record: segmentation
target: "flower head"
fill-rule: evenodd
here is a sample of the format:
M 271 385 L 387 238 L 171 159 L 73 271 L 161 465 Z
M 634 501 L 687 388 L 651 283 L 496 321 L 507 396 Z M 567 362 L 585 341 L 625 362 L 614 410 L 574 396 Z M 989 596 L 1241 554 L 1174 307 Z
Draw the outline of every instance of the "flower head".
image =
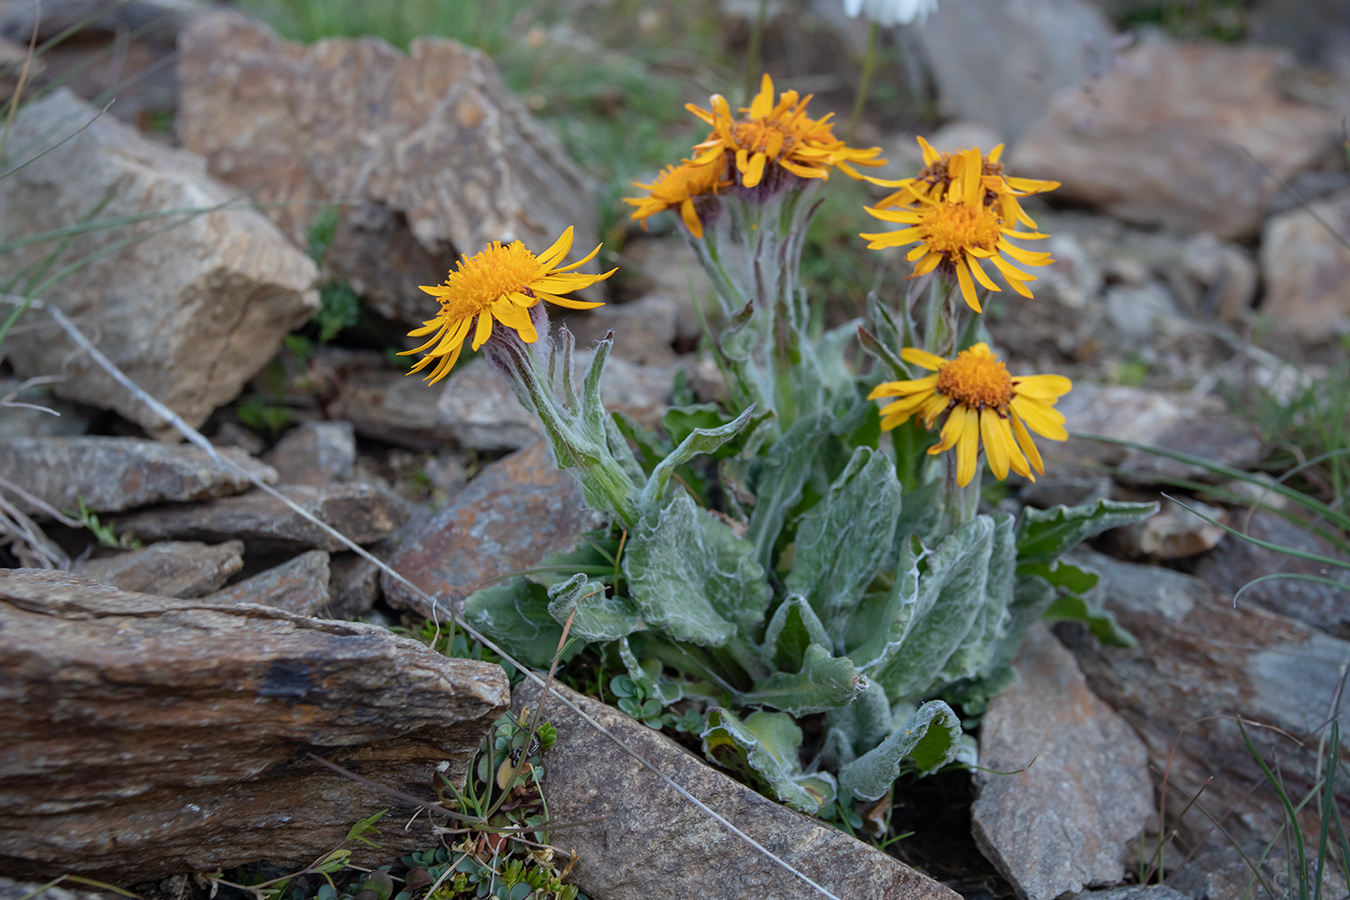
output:
M 437 361 L 426 381 L 433 384 L 446 376 L 460 356 L 465 338 L 473 331 L 472 349 L 477 350 L 491 337 L 495 321 L 516 331 L 525 343 L 534 343 L 539 337 L 528 310 L 541 300 L 575 309 L 593 308 L 603 304 L 563 298 L 560 294 L 582 289 L 611 276 L 615 270 L 597 275 L 586 275 L 570 271 L 590 261 L 599 252 L 599 245 L 582 260 L 562 268 L 553 268 L 569 253 L 573 240 L 573 228 L 569 226 L 554 244 L 536 257 L 519 240 L 506 245 L 496 242 L 474 256 L 461 259 L 442 285 L 420 287 L 423 291 L 438 298 L 441 307 L 436 317 L 425 321 L 422 327 L 409 332 L 412 337 L 433 335 L 427 343 L 399 355 L 426 354 L 410 371 L 417 372 Z
M 925 21 L 929 13 L 937 9 L 937 0 L 844 0 L 844 11 L 850 17 L 857 17 L 860 12 L 868 19 L 886 28 L 899 24 L 908 24 L 916 20 Z
M 902 348 L 901 358 L 937 374 L 918 379 L 883 383 L 870 392 L 868 399 L 899 397 L 881 408 L 883 430 L 891 430 L 917 415 L 930 429 L 939 415 L 947 413 L 939 443 L 928 450 L 931 455 L 957 448 L 957 484 L 964 488 L 974 477 L 981 439 L 991 468 L 1001 481 L 1011 470 L 1034 481 L 1033 471 L 1043 473 L 1043 463 L 1029 431 L 1059 442 L 1067 439 L 1063 415 L 1053 408 L 1061 396 L 1073 388 L 1070 379 L 1057 375 L 1013 376 L 982 341 L 949 360 L 916 348 Z
M 639 198 L 624 198 L 624 203 L 637 207 L 630 218 L 641 221 L 645 230 L 647 218 L 666 209 L 678 208 L 681 218 L 694 237 L 701 238 L 703 234 L 702 224 L 695 207 L 695 197 L 713 193 L 733 183 L 723 175 L 725 167 L 719 159 L 707 164 L 697 165 L 687 160 L 676 166 L 667 166 L 650 185 L 634 182 L 635 186 L 649 192 L 648 196 Z
M 916 136 L 923 154 L 924 166 L 914 178 L 904 179 L 888 184 L 900 189 L 875 205 L 879 209 L 913 205 L 916 196 L 936 200 L 946 197 L 953 182 L 966 171 L 968 165 L 977 166 L 985 193 L 985 202 L 997 204 L 1003 220 L 1014 227 L 1019 223 L 1035 229 L 1036 224 L 1021 207 L 1018 198 L 1056 189 L 1061 185 L 1057 182 L 1006 176 L 1001 159 L 1003 145 L 999 144 L 986 156 L 980 154 L 979 148 L 953 153 L 938 153 L 924 137 Z
M 698 152 L 692 162 L 696 165 L 710 164 L 730 154 L 734 159 L 742 187 L 750 188 L 760 185 L 769 167 L 776 166 L 799 177 L 827 179 L 831 168 L 837 168 L 854 179 L 872 180 L 858 172 L 853 166 L 876 167 L 886 164 L 879 158 L 880 148 L 861 149 L 848 147 L 832 134 L 831 113 L 819 119 L 810 118 L 805 111 L 811 97 L 800 98 L 796 91 L 783 92 L 775 104 L 773 82 L 766 73 L 762 79 L 761 90 L 753 99 L 750 107 L 740 109 L 744 116 L 735 118 L 725 97 L 712 95 L 710 112 L 689 103 L 686 108 L 714 128 L 707 139 L 693 148 Z
M 923 194 L 913 186 L 906 188 L 913 204 L 896 209 L 866 208 L 868 213 L 881 220 L 910 226 L 899 231 L 861 234 L 870 241 L 869 250 L 918 244 L 905 258 L 916 263 L 912 277 L 923 275 L 941 267 L 943 271 L 956 275 L 967 304 L 978 313 L 982 310 L 975 289 L 975 282 L 995 293 L 1001 290 L 981 267 L 980 260 L 988 260 L 1002 273 L 1013 290 L 1025 297 L 1033 296 L 1024 283 L 1037 278 L 1011 264 L 1004 256 L 1028 266 L 1043 266 L 1054 262 L 1049 254 L 1029 251 L 1011 244 L 1008 238 L 1043 239 L 1048 235 L 1016 231 L 1003 214 L 1004 207 L 985 186 L 980 153 L 975 149 L 960 153 L 961 163 L 954 166 L 950 184 Z

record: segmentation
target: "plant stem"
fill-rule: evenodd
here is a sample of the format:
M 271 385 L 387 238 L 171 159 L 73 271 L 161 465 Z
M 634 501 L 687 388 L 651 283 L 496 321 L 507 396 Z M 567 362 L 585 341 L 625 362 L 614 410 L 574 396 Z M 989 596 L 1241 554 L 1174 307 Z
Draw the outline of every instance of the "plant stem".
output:
M 845 143 L 851 143 L 863 112 L 876 62 L 880 25 L 874 22 L 871 26 L 863 63 L 863 68 L 855 94 L 854 106 L 845 133 Z
M 754 94 L 756 81 L 755 76 L 760 67 L 760 61 L 762 41 L 766 20 L 768 0 L 759 0 L 758 11 L 751 31 L 746 58 L 744 94 L 744 102 L 748 106 Z

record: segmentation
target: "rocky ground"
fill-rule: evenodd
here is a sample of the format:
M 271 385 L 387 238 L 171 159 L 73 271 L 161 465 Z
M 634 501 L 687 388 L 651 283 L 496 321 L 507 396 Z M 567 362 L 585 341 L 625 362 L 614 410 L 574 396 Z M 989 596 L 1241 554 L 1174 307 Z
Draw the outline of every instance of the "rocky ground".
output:
M 420 284 L 437 284 L 458 254 L 509 236 L 539 249 L 569 225 L 623 269 L 598 310 L 565 318 L 584 348 L 612 329 L 617 339 L 603 389 L 607 405 L 654 425 L 679 381 L 701 398 L 718 396 L 717 368 L 697 351 L 705 282 L 668 222 L 630 230 L 609 195 L 616 167 L 586 157 L 533 93 L 513 94 L 490 56 L 445 39 L 418 40 L 407 55 L 375 37 L 293 43 L 238 7 L 162 0 L 107 2 L 0 2 L 0 64 L 71 27 L 77 35 L 47 52 L 2 145 L 4 314 L 26 292 L 39 296 L 0 345 L 0 870 L 0 897 L 15 900 L 64 872 L 180 900 L 206 891 L 187 875 L 261 861 L 298 869 L 340 845 L 353 822 L 388 806 L 407 828 L 383 828 L 378 848 L 355 842 L 353 863 L 382 866 L 440 839 L 430 816 L 413 816 L 435 769 L 459 778 L 492 722 L 510 706 L 537 706 L 538 685 L 511 686 L 499 665 L 445 656 L 410 636 L 479 586 L 534 563 L 598 524 L 570 476 L 554 471 L 535 422 L 480 359 L 431 389 L 406 374 L 405 333 L 428 315 Z M 1290 466 L 1345 446 L 1350 320 L 1349 21 L 1337 0 L 1143 4 L 1134 0 L 942 0 L 936 17 L 886 36 L 878 89 L 856 143 L 884 145 L 895 177 L 917 169 L 916 127 L 942 150 L 1007 141 L 1011 170 L 1064 183 L 1033 210 L 1057 261 L 1027 302 L 990 304 L 991 331 L 1019 368 L 1072 374 L 1077 386 L 1062 404 L 1071 431 L 1151 444 L 1246 473 Z M 547 710 L 559 733 L 545 790 L 559 847 L 577 854 L 568 877 L 598 900 L 659 896 L 815 896 L 774 857 L 841 897 L 1058 896 L 1094 888 L 1113 900 L 1146 892 L 1222 900 L 1287 889 L 1285 813 L 1246 740 L 1270 762 L 1295 803 L 1323 782 L 1329 751 L 1324 746 L 1350 656 L 1346 591 L 1325 582 L 1268 581 L 1232 598 L 1251 579 L 1281 571 L 1336 578 L 1335 569 L 1238 540 L 1170 500 L 1160 515 L 1079 551 L 1104 577 L 1098 596 L 1138 645 L 1108 648 L 1077 624 L 1040 627 L 1022 648 L 1018 683 L 989 705 L 979 730 L 982 770 L 901 783 L 891 825 L 915 834 L 882 852 L 764 799 L 646 726 L 563 686 Z M 1339 558 L 1338 544 L 1271 511 L 1250 511 L 1250 487 L 1204 465 L 1080 439 L 1046 449 L 1047 478 L 987 495 L 1006 508 L 1173 495 L 1262 540 Z M 546 28 L 518 15 L 510 30 L 542 61 L 561 48 L 690 85 L 678 102 L 700 101 L 739 65 L 757 3 L 686 3 L 718 36 L 704 64 L 568 29 L 568 17 L 659 36 L 673 12 L 609 0 L 559 0 Z M 827 0 L 769 2 L 765 65 L 845 117 L 867 30 Z M 842 320 L 875 282 L 895 291 L 902 267 L 860 249 L 861 212 L 841 227 L 828 206 L 808 266 Z M 592 113 L 636 124 L 642 103 L 612 86 L 591 95 Z M 1314 465 L 1292 483 L 1333 505 L 1344 499 L 1335 466 Z M 312 763 L 309 750 L 404 794 L 399 799 Z M 1312 847 L 1322 826 L 1315 802 L 1298 815 Z M 117 227 L 68 230 L 95 217 Z M 1350 813 L 1342 781 L 1331 802 Z

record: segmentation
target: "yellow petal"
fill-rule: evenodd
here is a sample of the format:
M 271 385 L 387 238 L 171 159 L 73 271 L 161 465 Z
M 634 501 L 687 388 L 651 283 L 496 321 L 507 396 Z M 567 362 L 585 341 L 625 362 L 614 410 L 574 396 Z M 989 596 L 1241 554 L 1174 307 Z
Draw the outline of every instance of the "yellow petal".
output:
M 1072 390 L 1072 381 L 1064 376 L 1048 374 L 1018 377 L 1013 379 L 1014 390 L 1015 394 L 1027 396 L 1053 404 L 1061 396 Z
M 968 262 L 970 269 L 976 280 L 984 287 L 992 292 L 1001 292 L 1001 290 L 989 277 L 977 260 L 971 259 L 966 261 Z
M 870 400 L 882 397 L 907 395 L 917 392 L 929 391 L 935 387 L 939 376 L 935 374 L 920 379 L 896 381 L 880 384 L 869 393 L 866 399 Z
M 906 347 L 901 349 L 900 356 L 904 361 L 932 371 L 938 371 L 948 360 L 917 347 Z
M 957 484 L 961 487 L 967 486 L 975 476 L 979 449 L 979 413 L 973 409 L 959 407 L 951 414 L 952 418 L 961 417 L 965 419 L 957 447 Z
M 1015 412 L 1011 412 L 1009 416 L 1013 432 L 1019 445 L 1024 452 L 1027 459 L 1036 472 L 1043 474 L 1044 470 L 1041 456 L 1025 426 Z
M 492 331 L 492 326 L 493 316 L 486 310 L 478 314 L 477 325 L 472 344 L 472 349 L 477 350 L 490 338 Z
M 570 225 L 555 242 L 546 250 L 535 258 L 544 269 L 548 269 L 555 263 L 565 257 L 570 250 L 573 240 L 574 229 Z
M 917 141 L 922 149 L 923 159 L 925 167 L 930 166 L 940 159 L 940 155 L 923 136 L 916 136 Z
M 1014 395 L 1009 408 L 1019 416 L 1030 430 L 1050 439 L 1060 441 L 1067 440 L 1068 435 L 1064 425 L 1065 420 L 1063 414 L 1039 401 L 1026 397 Z
M 957 258 L 953 260 L 962 294 L 969 307 L 977 313 L 981 313 L 982 309 L 977 296 L 972 278 L 964 259 Z
M 1009 468 L 1009 455 L 997 423 L 1000 419 L 998 413 L 991 409 L 985 409 L 978 412 L 981 435 L 990 467 L 996 478 L 1006 480 Z

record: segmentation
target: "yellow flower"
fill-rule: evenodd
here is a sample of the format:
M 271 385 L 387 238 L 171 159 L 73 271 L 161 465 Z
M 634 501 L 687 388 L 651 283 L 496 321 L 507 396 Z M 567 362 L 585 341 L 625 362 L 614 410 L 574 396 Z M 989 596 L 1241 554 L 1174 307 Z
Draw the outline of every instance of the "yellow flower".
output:
M 668 166 L 651 185 L 634 182 L 635 186 L 650 192 L 646 198 L 624 198 L 624 203 L 637 207 L 630 217 L 635 221 L 641 221 L 645 231 L 647 218 L 666 209 L 678 208 L 683 221 L 695 238 L 702 238 L 703 229 L 695 207 L 694 198 L 704 194 L 712 193 L 733 183 L 723 176 L 724 167 L 721 160 L 703 165 L 696 165 L 686 160 L 678 166 Z
M 971 177 L 969 173 L 980 171 L 979 150 L 967 150 L 962 155 L 964 160 L 948 188 L 936 198 L 920 194 L 912 186 L 908 189 L 915 205 L 892 210 L 866 208 L 866 212 L 879 219 L 911 226 L 898 231 L 861 234 L 870 241 L 869 250 L 920 244 L 905 257 L 916 264 L 911 277 L 927 274 L 942 265 L 945 272 L 956 274 L 964 299 L 974 311 L 981 312 L 974 281 L 993 292 L 1000 292 L 978 261 L 986 258 L 1002 273 L 1013 290 L 1029 299 L 1032 295 L 1025 282 L 1037 280 L 1034 276 L 1012 265 L 1003 255 L 1028 266 L 1043 266 L 1054 262 L 1049 254 L 1028 251 L 1009 242 L 1008 238 L 1043 239 L 1045 234 L 1014 231 L 1001 214 L 1001 203 L 988 204 L 982 176 Z
M 901 188 L 875 205 L 879 209 L 912 205 L 917 197 L 940 201 L 946 195 L 950 186 L 974 159 L 978 159 L 981 181 L 986 192 L 985 203 L 997 203 L 1004 221 L 1013 225 L 1022 224 L 1035 229 L 1036 224 L 1021 207 L 1018 198 L 1056 189 L 1061 185 L 1057 182 L 1005 176 L 1001 156 L 1004 147 L 1000 143 L 985 157 L 978 150 L 939 154 L 921 135 L 917 139 L 923 153 L 924 166 L 915 177 L 887 184 Z
M 867 398 L 900 397 L 880 409 L 883 430 L 891 430 L 917 415 L 929 429 L 940 414 L 948 412 L 939 443 L 927 451 L 934 454 L 957 448 L 957 484 L 963 488 L 973 480 L 981 438 L 992 472 L 1002 481 L 1011 470 L 1034 481 L 1031 469 L 1043 474 L 1043 462 L 1029 431 L 1055 441 L 1067 440 L 1063 414 L 1053 408 L 1061 396 L 1073 388 L 1070 379 L 1057 375 L 1012 376 L 982 341 L 949 360 L 916 348 L 902 348 L 902 359 L 936 373 L 920 379 L 882 383 Z
M 528 311 L 542 299 L 567 308 L 590 309 L 603 304 L 568 299 L 557 295 L 585 288 L 612 275 L 615 270 L 594 276 L 570 271 L 590 261 L 599 252 L 599 245 L 582 260 L 562 268 L 552 268 L 570 252 L 574 232 L 570 225 L 552 246 L 537 257 L 518 241 L 506 245 L 496 242 L 472 257 L 461 259 L 442 285 L 420 287 L 423 291 L 438 298 L 441 308 L 436 317 L 425 321 L 423 326 L 410 332 L 411 337 L 433 336 L 426 344 L 398 355 L 426 354 L 410 371 L 419 372 L 434 360 L 438 362 L 426 380 L 433 384 L 448 375 L 459 357 L 464 342 L 473 327 L 472 349 L 476 350 L 493 335 L 493 320 L 516 331 L 525 343 L 534 343 L 539 338 Z
M 851 148 L 833 136 L 830 113 L 820 119 L 812 119 L 804 113 L 811 96 L 801 99 L 796 91 L 783 92 L 775 105 L 773 81 L 766 73 L 762 78 L 761 91 L 753 99 L 750 107 L 739 110 L 747 115 L 739 119 L 734 118 L 728 103 L 720 94 L 711 96 L 711 112 L 688 103 L 685 108 L 714 128 L 708 138 L 693 148 L 698 153 L 692 161 L 696 165 L 708 164 L 732 154 L 744 188 L 754 187 L 761 183 L 768 166 L 775 164 L 786 171 L 804 178 L 828 179 L 830 167 L 837 168 L 854 179 L 876 181 L 858 172 L 853 166 L 877 167 L 885 164 L 878 147 L 866 149 Z

